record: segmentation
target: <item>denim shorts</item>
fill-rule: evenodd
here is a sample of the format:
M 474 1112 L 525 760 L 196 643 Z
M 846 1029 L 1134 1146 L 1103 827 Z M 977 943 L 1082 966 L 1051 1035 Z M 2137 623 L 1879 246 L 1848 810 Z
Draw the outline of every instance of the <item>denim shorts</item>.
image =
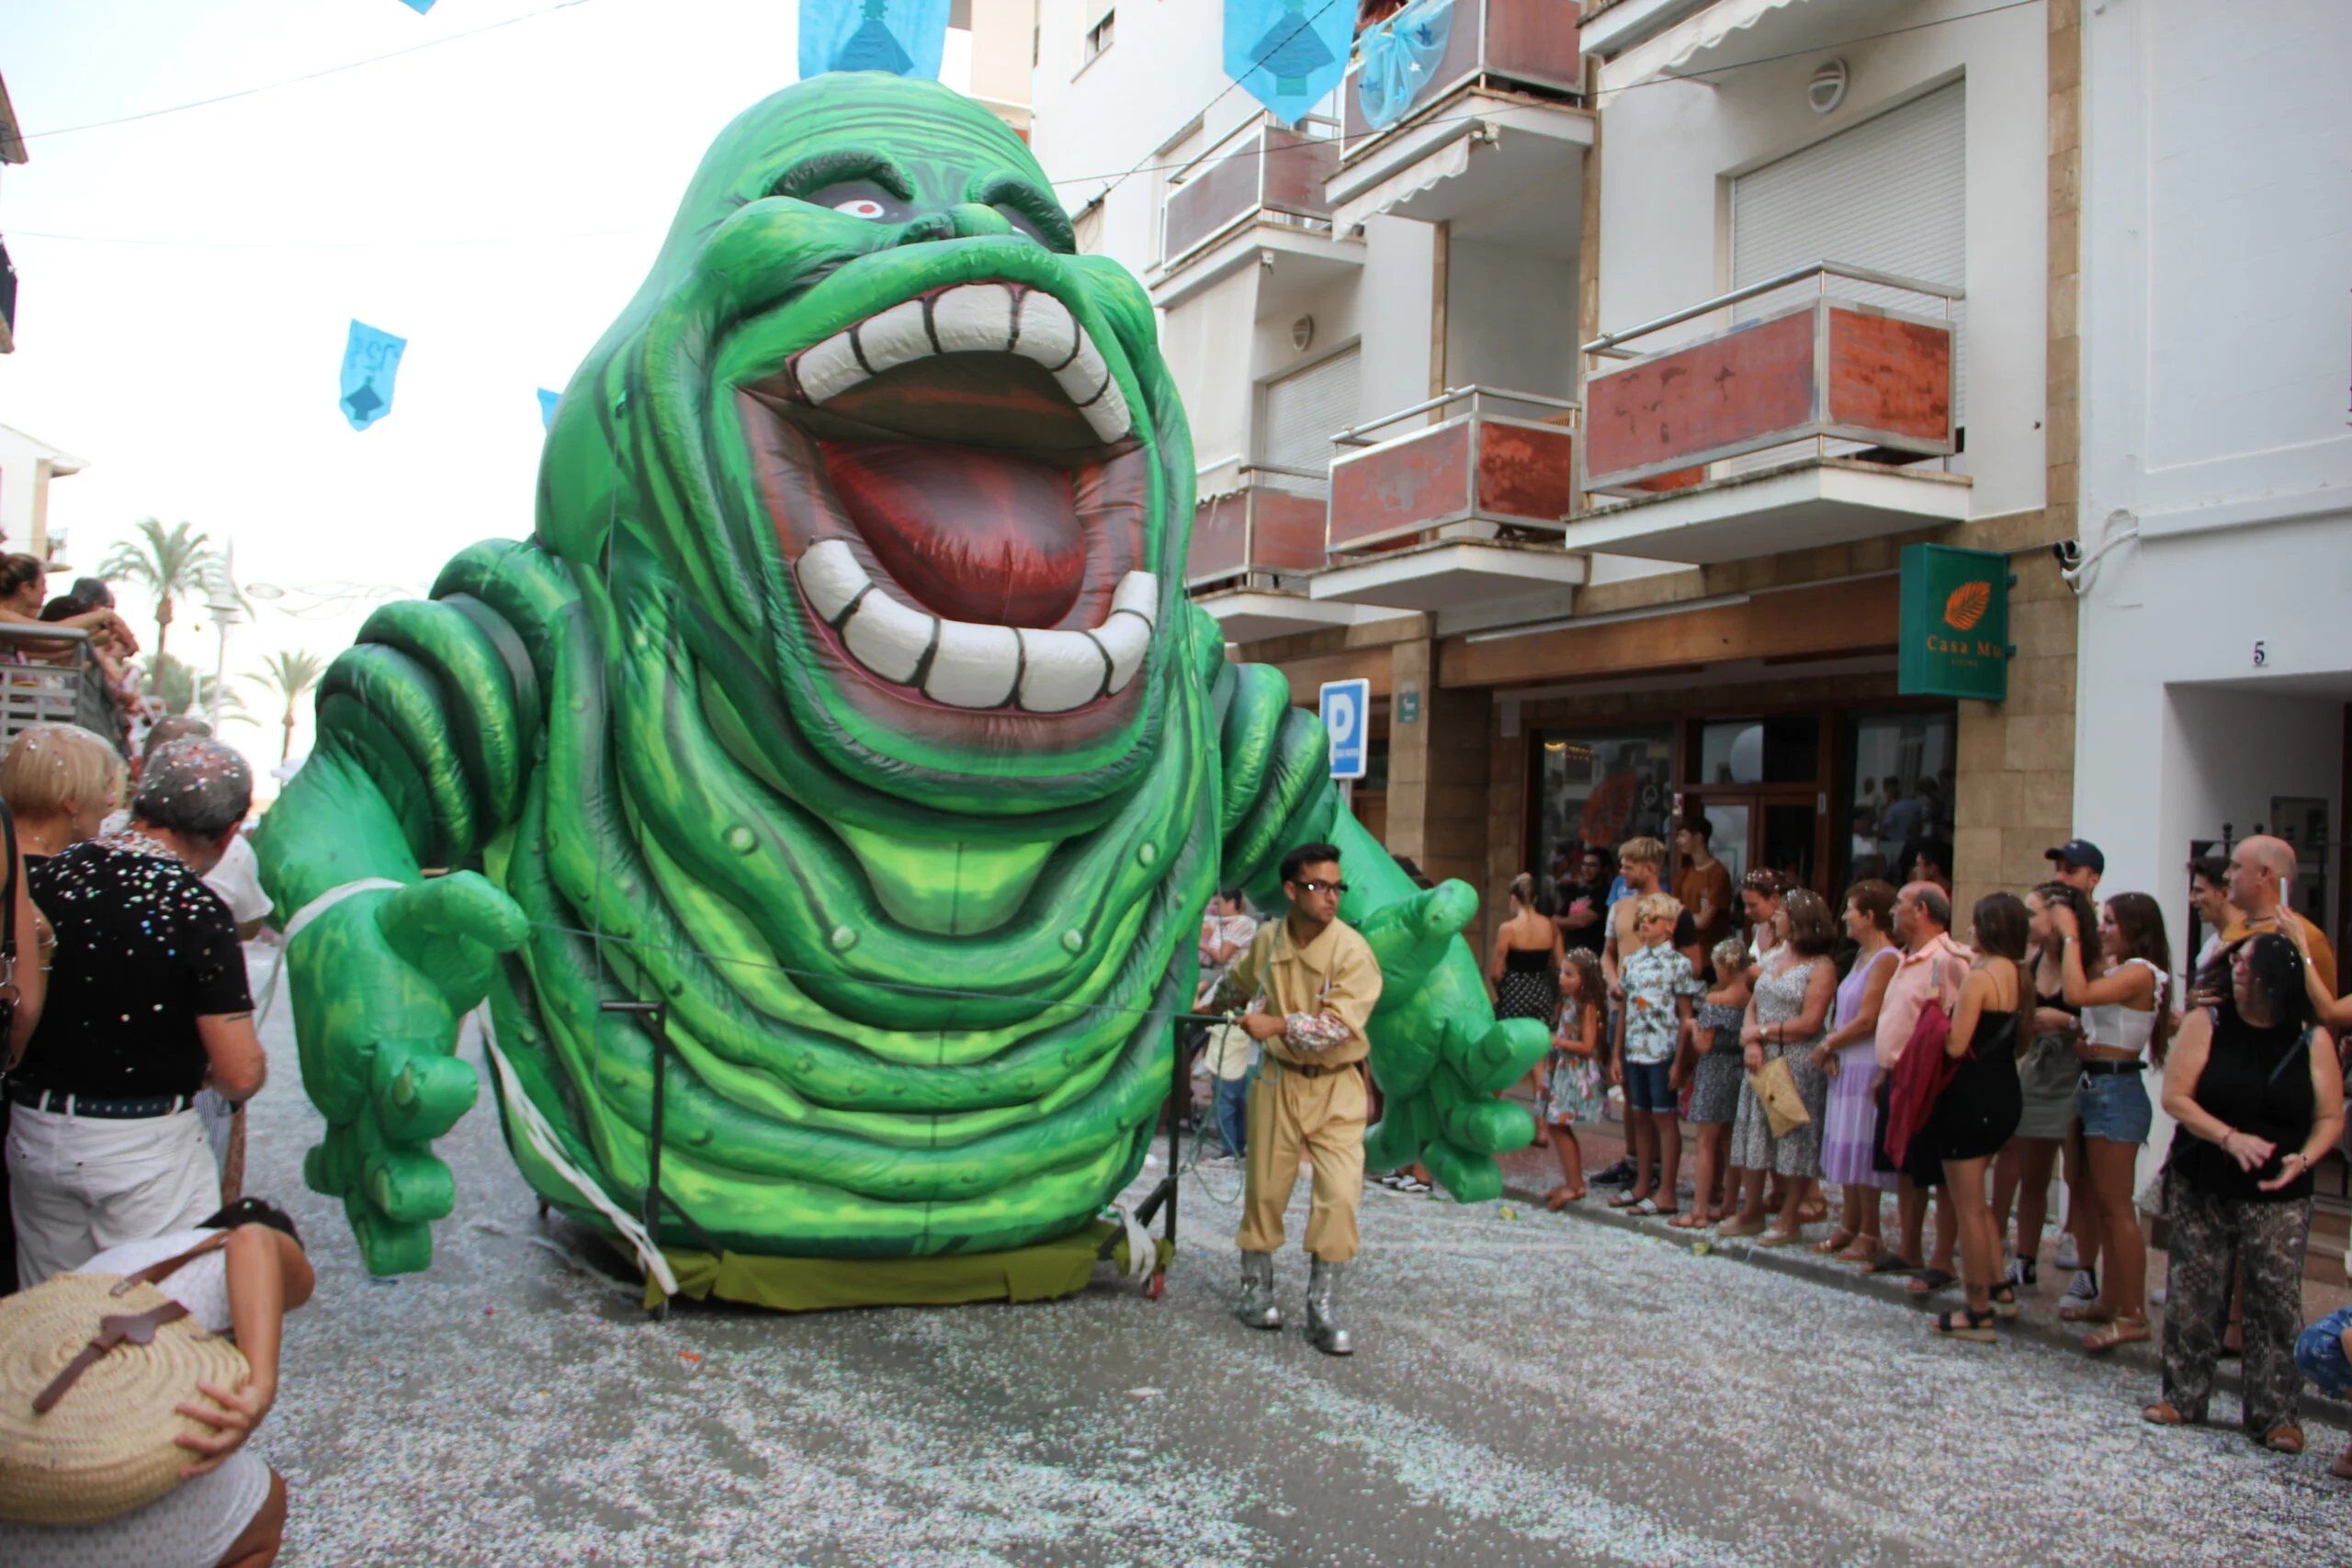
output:
M 2153 1111 L 2143 1074 L 2135 1073 L 2083 1074 L 2078 1084 L 2076 1102 L 2085 1137 L 2103 1138 L 2119 1144 L 2142 1145 L 2147 1141 L 2152 1128 Z
M 2352 1389 L 2352 1359 L 2346 1359 L 2343 1340 L 2347 1329 L 2352 1329 L 2352 1306 L 2339 1310 L 2302 1331 L 2294 1347 L 2294 1360 L 2306 1378 L 2324 1395 L 2340 1398 Z
M 1678 1096 L 1670 1082 L 1671 1061 L 1646 1063 L 1628 1061 L 1623 1064 L 1623 1073 L 1630 1111 L 1668 1113 L 1676 1111 Z

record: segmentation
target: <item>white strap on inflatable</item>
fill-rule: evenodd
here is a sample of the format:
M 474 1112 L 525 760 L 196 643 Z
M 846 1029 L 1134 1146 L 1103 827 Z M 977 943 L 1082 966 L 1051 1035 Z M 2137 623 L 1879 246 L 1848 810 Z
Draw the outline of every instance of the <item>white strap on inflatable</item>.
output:
M 497 1073 L 503 1100 L 533 1150 L 591 1206 L 603 1214 L 636 1255 L 640 1266 L 658 1284 L 666 1297 L 680 1293 L 677 1279 L 657 1244 L 639 1222 L 615 1204 L 606 1193 L 571 1163 L 544 1115 L 527 1095 L 496 1041 L 487 1004 L 477 1010 L 486 1053 Z
M 336 905 L 359 893 L 379 889 L 397 890 L 408 885 L 382 877 L 368 877 L 342 884 L 321 894 L 307 903 L 288 919 L 283 931 L 282 942 L 288 948 L 307 927 Z
M 1144 1225 L 1124 1206 L 1114 1205 L 1111 1211 L 1111 1216 L 1123 1225 L 1127 1249 L 1127 1265 L 1121 1277 L 1130 1281 L 1147 1280 L 1156 1268 L 1158 1262 L 1155 1241 Z

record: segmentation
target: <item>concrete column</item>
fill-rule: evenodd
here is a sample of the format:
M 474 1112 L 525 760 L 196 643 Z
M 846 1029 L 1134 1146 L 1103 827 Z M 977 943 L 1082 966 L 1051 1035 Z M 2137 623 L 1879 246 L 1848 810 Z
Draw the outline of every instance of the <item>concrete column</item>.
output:
M 1486 691 L 1443 691 L 1435 684 L 1436 653 L 1434 641 L 1422 637 L 1392 646 L 1387 846 L 1395 855 L 1412 859 L 1433 881 L 1457 878 L 1483 889 L 1487 854 L 1491 701 Z

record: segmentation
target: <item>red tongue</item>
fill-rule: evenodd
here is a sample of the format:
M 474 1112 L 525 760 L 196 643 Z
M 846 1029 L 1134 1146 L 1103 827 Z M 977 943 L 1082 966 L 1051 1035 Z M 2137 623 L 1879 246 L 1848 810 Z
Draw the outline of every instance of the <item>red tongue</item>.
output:
M 822 445 L 831 483 L 843 506 L 886 570 L 926 608 L 947 618 L 973 623 L 1046 628 L 1061 620 L 1075 604 L 1085 578 L 1086 545 L 1066 472 L 1030 458 L 1006 453 L 920 443 L 824 441 Z

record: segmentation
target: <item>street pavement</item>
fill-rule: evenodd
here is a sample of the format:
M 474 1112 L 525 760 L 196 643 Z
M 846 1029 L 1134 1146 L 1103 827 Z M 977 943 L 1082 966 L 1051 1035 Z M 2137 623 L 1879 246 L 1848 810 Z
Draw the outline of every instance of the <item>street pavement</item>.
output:
M 315 1137 L 281 998 L 265 1030 L 277 1077 L 253 1108 L 250 1192 L 289 1202 L 318 1265 L 318 1296 L 289 1321 L 281 1397 L 255 1442 L 290 1482 L 288 1568 L 319 1564 L 1742 1564 L 2343 1562 L 2352 1491 L 2325 1473 L 2342 1434 L 2313 1424 L 2304 1457 L 2263 1454 L 2233 1429 L 2157 1430 L 2136 1419 L 2150 1377 L 2029 1341 L 1987 1348 L 1930 1342 L 1921 1312 L 1511 1201 L 1465 1206 L 1371 1190 L 1347 1310 L 1362 1349 L 1346 1361 L 1317 1355 L 1302 1337 L 1305 1261 L 1293 1244 L 1277 1270 L 1294 1327 L 1266 1335 L 1233 1322 L 1235 1171 L 1205 1168 L 1186 1179 L 1175 1268 L 1159 1302 L 1109 1278 L 1057 1303 L 781 1315 L 688 1304 L 657 1324 L 584 1232 L 544 1229 L 500 1142 L 490 1094 L 443 1145 L 459 1190 L 427 1274 L 371 1281 L 334 1206 L 300 1189 L 300 1155 Z

